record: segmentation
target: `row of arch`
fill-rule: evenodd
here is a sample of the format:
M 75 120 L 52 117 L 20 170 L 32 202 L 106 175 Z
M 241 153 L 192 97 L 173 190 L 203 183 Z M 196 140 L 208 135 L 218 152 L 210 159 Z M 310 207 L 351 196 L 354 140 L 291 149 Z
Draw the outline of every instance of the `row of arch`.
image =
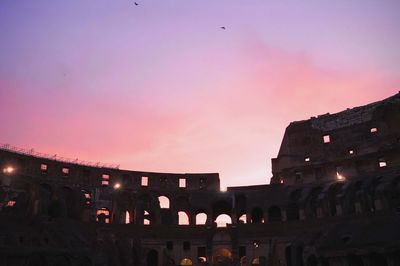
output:
M 394 177 L 389 179 L 375 178 L 375 179 L 333 183 L 328 185 L 311 188 L 304 187 L 292 191 L 288 196 L 285 206 L 253 207 L 249 210 L 246 201 L 246 195 L 231 195 L 236 199 L 221 199 L 204 208 L 198 208 L 194 211 L 188 196 L 178 196 L 176 205 L 172 209 L 170 199 L 164 195 L 154 197 L 145 194 L 137 197 L 134 202 L 121 200 L 117 197 L 110 197 L 104 204 L 94 201 L 90 189 L 78 190 L 66 187 L 53 188 L 50 184 L 40 184 L 37 192 L 28 192 L 29 196 L 25 196 L 24 203 L 18 198 L 13 200 L 20 209 L 31 210 L 33 214 L 46 213 L 53 216 L 66 216 L 81 219 L 82 209 L 89 209 L 91 213 L 95 213 L 96 220 L 100 222 L 99 215 L 103 212 L 105 217 L 104 222 L 113 223 L 158 224 L 197 225 L 219 223 L 218 217 L 223 214 L 226 221 L 220 224 L 239 223 L 265 223 L 305 219 L 309 217 L 323 217 L 386 209 L 400 210 L 400 177 Z M 22 204 L 27 204 L 28 208 L 21 208 Z M 134 204 L 134 209 L 128 206 Z M 138 204 L 143 206 L 137 209 Z M 128 199 L 132 199 L 130 194 Z

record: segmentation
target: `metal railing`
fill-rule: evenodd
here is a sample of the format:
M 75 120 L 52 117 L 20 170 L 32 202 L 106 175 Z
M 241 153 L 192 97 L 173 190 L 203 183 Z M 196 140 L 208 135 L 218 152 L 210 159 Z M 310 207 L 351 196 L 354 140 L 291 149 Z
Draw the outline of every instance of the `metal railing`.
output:
M 7 144 L 0 144 L 0 150 L 8 151 L 24 155 L 32 156 L 33 157 L 46 159 L 55 161 L 81 165 L 86 166 L 102 168 L 119 169 L 120 165 L 118 164 L 109 164 L 97 162 L 92 162 L 81 160 L 77 159 L 79 158 L 73 159 L 59 156 L 56 154 L 52 155 L 35 151 L 34 149 L 25 149 L 14 146 Z

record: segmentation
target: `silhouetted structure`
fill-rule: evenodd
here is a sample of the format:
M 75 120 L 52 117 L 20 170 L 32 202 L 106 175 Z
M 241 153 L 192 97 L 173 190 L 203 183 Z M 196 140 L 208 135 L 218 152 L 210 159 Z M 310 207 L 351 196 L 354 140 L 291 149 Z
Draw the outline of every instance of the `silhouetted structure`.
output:
M 231 187 L 225 192 L 220 192 L 219 174 L 175 174 L 120 170 L 116 167 L 96 165 L 41 156 L 28 151 L 16 150 L 4 145 L 0 150 L 1 181 L 0 200 L 0 265 L 121 265 L 161 266 L 168 265 L 216 265 L 333 266 L 340 265 L 391 266 L 400 265 L 400 93 L 383 101 L 351 109 L 332 115 L 326 114 L 306 121 L 294 122 L 288 126 L 277 158 L 272 160 L 273 174 L 270 185 Z M 232 220 L 226 227 L 218 227 L 220 214 Z

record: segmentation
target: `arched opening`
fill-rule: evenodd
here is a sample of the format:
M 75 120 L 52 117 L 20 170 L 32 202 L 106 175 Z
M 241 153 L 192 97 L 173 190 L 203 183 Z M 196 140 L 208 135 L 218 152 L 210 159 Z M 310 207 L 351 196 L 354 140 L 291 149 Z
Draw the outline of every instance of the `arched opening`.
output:
M 101 208 L 97 210 L 96 215 L 96 222 L 103 223 L 110 223 L 110 211 L 106 208 Z
M 311 191 L 309 196 L 309 200 L 308 203 L 311 214 L 313 217 L 317 217 L 318 200 L 318 196 L 319 196 L 322 190 L 322 187 L 314 187 Z
M 212 263 L 212 264 L 216 266 L 220 266 L 231 265 L 232 263 L 232 255 L 230 251 L 228 249 L 224 248 L 218 248 L 213 252 Z
M 146 265 L 149 266 L 158 266 L 158 254 L 156 250 L 150 250 L 147 255 L 146 261 Z
M 340 193 L 341 189 L 344 184 L 342 183 L 336 183 L 332 185 L 331 185 L 329 189 L 328 196 L 329 201 L 330 213 L 331 216 L 335 216 L 337 214 L 336 205 L 336 196 Z
M 207 214 L 205 213 L 198 213 L 196 216 L 196 225 L 202 225 L 206 224 L 207 218 Z
M 240 259 L 240 266 L 246 266 L 246 256 L 242 256 Z
M 131 222 L 130 215 L 129 211 L 127 209 L 125 212 L 125 224 L 129 224 Z
M 297 204 L 295 203 L 290 203 L 287 208 L 287 218 L 289 221 L 292 220 L 299 220 L 299 209 Z
M 179 210 L 190 210 L 190 202 L 188 197 L 186 196 L 180 196 L 176 199 L 175 203 L 176 201 L 176 208 Z
M 268 218 L 270 222 L 278 222 L 282 221 L 281 210 L 279 207 L 275 206 L 271 206 L 268 210 Z
M 297 248 L 296 246 L 296 257 L 295 262 L 296 260 L 296 265 L 300 266 L 304 266 L 303 257 L 303 248 L 302 246 L 298 246 Z
M 292 246 L 288 246 L 287 248 L 286 246 L 285 253 L 286 265 L 288 266 L 292 266 Z
M 178 214 L 178 224 L 181 225 L 189 225 L 189 218 L 185 211 L 179 211 Z
M 170 207 L 170 201 L 168 197 L 164 196 L 159 196 L 158 198 L 161 210 L 162 209 L 169 209 Z
M 239 217 L 238 222 L 238 223 L 242 224 L 246 224 L 247 222 L 247 215 L 245 214 L 243 214 Z
M 384 255 L 376 253 L 372 253 L 368 256 L 369 258 L 370 266 L 388 266 L 387 262 L 384 256 Z
M 143 224 L 146 225 L 151 225 L 151 218 L 150 213 L 146 210 L 144 210 L 143 220 Z
M 349 254 L 348 256 L 347 254 L 347 259 L 348 265 L 355 266 L 362 266 L 364 265 L 361 257 L 353 254 Z M 315 266 L 317 265 L 316 263 Z M 313 266 L 315 265 L 310 265 Z
M 262 223 L 264 222 L 263 217 L 263 212 L 261 208 L 257 207 L 258 208 L 254 208 L 251 213 L 251 222 L 254 223 Z
M 181 266 L 189 266 L 193 265 L 192 260 L 188 258 L 185 258 L 181 260 L 180 263 Z
M 62 212 L 62 216 L 66 216 L 71 218 L 75 218 L 77 216 L 74 208 L 75 206 L 75 202 L 74 192 L 71 188 L 67 187 L 62 187 L 59 194 L 61 195 L 60 200 L 60 211 Z
M 52 187 L 48 184 L 40 184 L 40 193 L 38 205 L 35 211 L 33 212 L 36 214 L 40 212 L 43 214 L 48 215 L 48 214 L 51 215 L 50 205 L 53 197 L 53 191 Z
M 307 260 L 307 266 L 318 266 L 318 262 L 315 255 L 310 255 Z M 348 265 L 352 265 L 354 264 L 350 264 Z M 356 266 L 355 264 L 354 266 Z
M 296 202 L 301 198 L 302 194 L 302 189 L 296 189 L 295 191 L 291 192 L 290 197 L 290 199 L 292 202 Z
M 212 221 L 216 222 L 219 227 L 218 222 L 221 222 L 221 225 L 224 224 L 223 226 L 226 226 L 226 222 L 227 223 L 232 223 L 232 221 L 230 217 L 228 219 L 227 215 L 228 217 L 232 212 L 232 200 L 224 199 L 226 200 L 220 200 L 216 202 L 213 204 L 212 215 Z M 224 214 L 227 216 L 222 216 L 220 215 Z M 220 219 L 222 218 L 223 220 Z M 219 216 L 219 220 L 218 218 Z
M 232 220 L 230 216 L 226 214 L 221 214 L 216 218 L 215 222 L 217 225 L 217 227 L 226 227 L 228 223 L 229 224 L 232 224 Z
M 91 204 L 91 199 L 92 197 L 90 192 L 86 190 L 81 190 L 81 191 L 83 194 L 84 198 L 85 206 L 90 206 Z

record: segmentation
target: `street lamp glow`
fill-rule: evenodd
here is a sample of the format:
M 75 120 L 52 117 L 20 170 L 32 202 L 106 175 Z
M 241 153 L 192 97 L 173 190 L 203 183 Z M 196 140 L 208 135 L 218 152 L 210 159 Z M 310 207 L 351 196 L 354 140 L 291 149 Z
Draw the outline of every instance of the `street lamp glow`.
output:
M 345 179 L 345 177 L 337 172 L 336 177 L 337 175 L 337 180 L 340 181 L 344 181 Z
M 120 183 L 116 183 L 114 186 L 114 189 L 119 189 L 121 187 Z
M 15 169 L 13 167 L 9 166 L 3 169 L 4 174 L 5 173 L 8 174 L 12 174 L 13 173 Z

